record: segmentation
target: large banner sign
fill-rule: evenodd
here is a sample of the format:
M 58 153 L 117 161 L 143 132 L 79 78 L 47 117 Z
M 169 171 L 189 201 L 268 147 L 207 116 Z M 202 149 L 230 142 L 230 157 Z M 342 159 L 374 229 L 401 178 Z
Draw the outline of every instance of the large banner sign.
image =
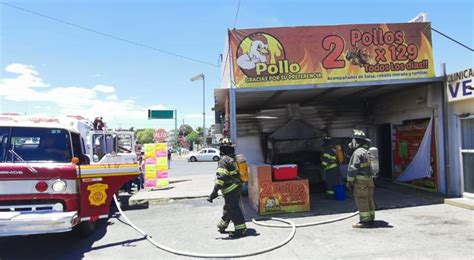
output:
M 474 68 L 470 68 L 459 72 L 447 75 L 447 84 L 448 92 L 447 90 L 448 97 L 448 101 L 453 102 L 451 101 L 456 101 L 461 100 L 470 99 L 474 98 L 474 87 L 473 83 L 474 73 Z
M 431 39 L 431 28 L 430 23 L 402 23 L 400 24 L 377 24 L 301 27 L 291 27 L 260 29 L 229 30 L 230 49 L 232 56 L 234 82 L 237 87 L 252 87 L 349 82 L 434 77 L 434 72 Z

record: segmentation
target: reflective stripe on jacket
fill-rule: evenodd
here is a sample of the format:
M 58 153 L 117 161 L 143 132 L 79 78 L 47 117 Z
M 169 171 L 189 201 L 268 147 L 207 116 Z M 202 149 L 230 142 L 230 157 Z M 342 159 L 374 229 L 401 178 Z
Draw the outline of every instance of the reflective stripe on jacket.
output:
M 330 169 L 338 167 L 336 153 L 335 149 L 334 149 L 330 147 L 325 147 L 322 152 L 321 157 L 321 163 L 324 171 L 330 170 Z
M 221 190 L 222 194 L 226 194 L 234 190 L 241 185 L 240 176 L 237 170 L 236 162 L 234 158 L 229 156 L 225 155 L 221 157 L 218 163 L 218 167 L 216 172 L 215 187 Z
M 349 162 L 348 169 L 348 180 L 352 180 L 358 176 L 364 176 L 369 178 L 373 178 L 372 174 L 370 170 L 369 159 L 368 150 L 362 147 L 356 149 L 352 155 Z

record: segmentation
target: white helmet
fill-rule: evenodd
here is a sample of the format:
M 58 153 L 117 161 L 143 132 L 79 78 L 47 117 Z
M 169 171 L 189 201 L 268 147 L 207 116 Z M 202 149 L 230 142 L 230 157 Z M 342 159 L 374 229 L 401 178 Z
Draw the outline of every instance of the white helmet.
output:
M 354 149 L 358 148 L 360 146 L 365 143 L 367 144 L 370 143 L 371 139 L 367 138 L 364 131 L 356 129 L 353 129 L 352 141 L 349 144 L 349 148 Z

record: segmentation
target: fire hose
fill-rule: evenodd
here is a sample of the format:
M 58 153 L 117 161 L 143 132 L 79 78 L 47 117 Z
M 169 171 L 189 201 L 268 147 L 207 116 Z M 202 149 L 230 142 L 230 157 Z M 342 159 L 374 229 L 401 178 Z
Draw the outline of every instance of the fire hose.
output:
M 290 235 L 284 240 L 277 244 L 257 251 L 245 253 L 232 253 L 220 254 L 198 253 L 178 250 L 168 247 L 157 242 L 148 234 L 133 224 L 123 212 L 117 198 L 114 194 L 114 201 L 118 210 L 120 214 L 124 219 L 127 224 L 145 237 L 151 244 L 160 249 L 167 252 L 177 255 L 193 257 L 204 258 L 236 258 L 253 256 L 265 253 L 279 248 L 285 245 L 291 241 L 295 237 L 297 227 L 304 227 L 332 223 L 346 219 L 354 216 L 358 214 L 358 212 L 340 218 L 323 221 L 309 223 L 299 224 L 297 225 L 293 222 L 289 220 L 280 218 L 276 218 L 272 217 L 258 220 L 254 219 L 253 218 L 252 222 L 257 225 L 266 227 L 285 228 L 291 228 Z M 276 221 L 288 224 L 286 225 L 279 225 L 262 223 L 261 221 Z

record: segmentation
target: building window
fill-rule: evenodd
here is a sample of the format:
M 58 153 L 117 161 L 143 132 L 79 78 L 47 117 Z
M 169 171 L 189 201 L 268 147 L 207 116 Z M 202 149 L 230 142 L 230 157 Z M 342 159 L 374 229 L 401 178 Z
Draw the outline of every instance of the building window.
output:
M 470 118 L 466 119 L 461 119 L 461 136 L 462 140 L 461 147 L 462 159 L 462 163 L 464 179 L 464 192 L 474 193 L 474 118 Z

